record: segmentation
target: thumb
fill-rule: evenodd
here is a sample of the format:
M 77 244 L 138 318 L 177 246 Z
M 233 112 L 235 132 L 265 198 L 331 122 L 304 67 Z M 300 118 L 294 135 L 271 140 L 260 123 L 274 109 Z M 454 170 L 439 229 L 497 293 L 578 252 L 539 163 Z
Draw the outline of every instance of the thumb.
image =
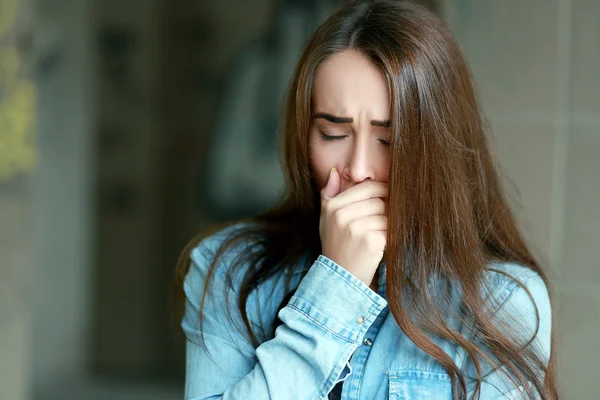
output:
M 330 173 L 326 186 L 322 190 L 321 195 L 322 201 L 324 200 L 326 201 L 334 197 L 340 193 L 341 185 L 341 179 L 339 174 L 336 168 L 333 168 Z

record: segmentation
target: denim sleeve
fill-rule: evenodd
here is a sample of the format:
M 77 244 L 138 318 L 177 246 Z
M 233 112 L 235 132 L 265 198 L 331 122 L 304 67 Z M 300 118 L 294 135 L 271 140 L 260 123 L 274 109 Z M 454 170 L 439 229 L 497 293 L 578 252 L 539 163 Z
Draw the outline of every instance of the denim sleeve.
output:
M 547 366 L 550 354 L 552 323 L 551 306 L 548 292 L 545 283 L 537 273 L 531 272 L 521 281 L 530 294 L 531 298 L 524 288 L 515 283 L 510 293 L 496 314 L 497 319 L 500 326 L 510 327 L 511 331 L 516 331 L 524 346 L 530 339 L 534 338 L 527 346 L 538 354 Z M 481 399 L 485 400 L 494 399 L 523 399 L 526 393 L 524 388 L 516 385 L 501 371 L 497 370 L 484 377 L 481 386 Z M 469 373 L 474 375 L 474 368 L 471 362 L 469 368 Z M 539 327 L 538 324 L 538 314 L 536 314 L 536 305 L 539 316 Z M 532 391 L 536 392 L 532 385 Z M 544 372 L 540 370 L 540 375 Z
M 274 338 L 263 343 L 256 349 L 238 329 L 243 326 L 239 311 L 228 315 L 224 302 L 226 296 L 232 309 L 237 309 L 237 292 L 231 289 L 224 297 L 224 276 L 218 273 L 210 281 L 204 304 L 202 329 L 206 347 L 202 346 L 198 315 L 200 302 L 211 256 L 201 244 L 192 254 L 192 264 L 184 283 L 186 307 L 182 325 L 187 341 L 185 399 L 276 399 L 303 400 L 324 398 L 337 382 L 344 379 L 348 373 L 347 363 L 370 326 L 387 304 L 386 300 L 346 270 L 322 255 L 314 262 L 287 305 L 277 314 L 283 323 L 278 327 Z M 249 314 L 250 324 L 256 324 L 258 316 Z

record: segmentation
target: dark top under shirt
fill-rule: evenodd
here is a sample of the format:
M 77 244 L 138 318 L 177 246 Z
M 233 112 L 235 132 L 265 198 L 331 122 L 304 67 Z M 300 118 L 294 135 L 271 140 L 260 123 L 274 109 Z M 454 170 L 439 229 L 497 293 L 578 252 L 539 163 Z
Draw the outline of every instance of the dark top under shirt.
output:
M 329 399 L 332 400 L 340 400 L 341 398 L 343 381 L 341 381 L 337 383 L 332 390 L 329 395 Z
M 329 400 L 341 400 L 342 391 L 343 383 L 345 381 L 339 381 L 334 387 L 329 394 Z M 354 353 L 349 357 L 348 364 L 352 359 Z

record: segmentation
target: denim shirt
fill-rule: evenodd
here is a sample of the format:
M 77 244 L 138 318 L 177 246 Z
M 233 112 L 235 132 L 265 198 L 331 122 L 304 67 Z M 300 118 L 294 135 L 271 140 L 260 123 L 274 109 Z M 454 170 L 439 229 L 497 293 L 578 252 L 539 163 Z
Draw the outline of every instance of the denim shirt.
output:
M 298 288 L 287 304 L 277 313 L 278 308 L 285 295 L 284 273 L 266 281 L 249 295 L 247 307 L 248 318 L 256 333 L 261 323 L 270 330 L 277 316 L 283 322 L 277 329 L 274 339 L 264 340 L 256 350 L 244 333 L 245 328 L 237 306 L 237 298 L 241 279 L 233 278 L 233 288 L 225 295 L 227 267 L 241 249 L 229 251 L 219 262 L 204 301 L 203 335 L 206 347 L 202 346 L 199 319 L 199 308 L 209 265 L 228 228 L 202 241 L 191 253 L 191 267 L 184 281 L 186 300 L 185 314 L 181 325 L 187 338 L 185 399 L 302 400 L 326 399 L 330 392 L 341 385 L 341 400 L 376 399 L 453 399 L 450 377 L 439 362 L 416 346 L 403 332 L 389 311 L 386 296 L 386 265 L 381 266 L 377 293 L 341 266 L 323 255 L 318 257 L 307 272 L 290 272 L 292 288 Z M 547 288 L 537 273 L 520 265 L 505 263 L 491 266 L 500 272 L 488 270 L 487 275 L 496 301 L 495 318 L 515 318 L 526 328 L 524 334 L 528 339 L 534 335 L 537 324 L 535 308 L 525 289 L 504 273 L 511 275 L 530 292 L 539 312 L 539 328 L 532 343 L 547 363 L 550 351 L 551 315 Z M 496 370 L 489 373 L 481 383 L 480 399 L 506 399 L 521 398 L 521 391 L 503 374 Z M 472 363 L 461 348 L 454 343 L 437 338 L 430 338 L 448 354 L 467 376 L 475 376 Z M 467 379 L 467 388 L 474 388 Z

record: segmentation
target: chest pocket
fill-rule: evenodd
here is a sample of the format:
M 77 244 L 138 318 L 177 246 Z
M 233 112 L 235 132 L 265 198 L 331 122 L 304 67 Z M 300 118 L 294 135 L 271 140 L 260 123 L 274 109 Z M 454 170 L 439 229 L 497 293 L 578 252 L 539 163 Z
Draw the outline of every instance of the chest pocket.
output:
M 448 400 L 452 399 L 452 387 L 449 375 L 442 372 L 434 372 L 419 370 L 397 370 L 388 372 L 389 385 L 388 386 L 388 396 L 389 400 L 419 400 L 423 399 Z

